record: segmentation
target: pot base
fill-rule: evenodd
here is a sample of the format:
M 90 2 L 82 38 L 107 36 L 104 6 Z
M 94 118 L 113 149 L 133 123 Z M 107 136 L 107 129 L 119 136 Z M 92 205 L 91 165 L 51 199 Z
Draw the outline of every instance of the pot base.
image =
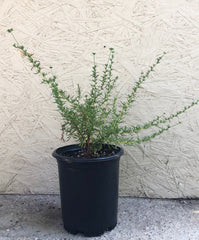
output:
M 89 232 L 83 231 L 79 231 L 76 229 L 69 229 L 68 227 L 64 226 L 64 229 L 68 232 L 74 235 L 79 234 L 81 234 L 85 236 L 86 237 L 97 237 L 103 235 L 105 232 L 110 231 L 114 229 L 116 227 L 117 223 L 113 225 L 114 226 L 109 227 L 105 230 L 100 231 L 96 232 Z

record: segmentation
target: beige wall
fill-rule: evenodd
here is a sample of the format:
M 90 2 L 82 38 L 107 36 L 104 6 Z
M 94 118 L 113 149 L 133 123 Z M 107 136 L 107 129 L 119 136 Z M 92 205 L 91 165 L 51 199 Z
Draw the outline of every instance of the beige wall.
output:
M 115 47 L 116 73 L 120 78 L 118 93 L 121 98 L 128 93 L 128 90 L 138 78 L 141 70 L 145 70 L 163 51 L 167 51 L 167 55 L 150 78 L 139 91 L 139 95 L 128 119 L 129 124 L 144 122 L 164 112 L 172 113 L 199 97 L 199 4 L 197 0 L 109 0 L 48 0 L 0 0 L 0 44 L 1 48 L 0 67 L 1 71 L 0 88 L 0 193 L 58 193 L 58 182 L 56 161 L 50 156 L 53 149 L 64 144 L 60 140 L 60 118 L 53 103 L 48 87 L 40 84 L 40 79 L 31 72 L 29 63 L 12 47 L 13 39 L 5 32 L 8 28 L 13 27 L 18 40 L 28 48 L 29 52 L 33 52 L 35 57 L 41 60 L 44 67 L 52 65 L 62 87 L 69 92 L 74 92 L 78 82 L 86 93 L 91 68 L 93 51 L 97 52 L 97 63 L 101 66 L 106 58 L 109 47 Z M 183 124 L 172 129 L 168 132 L 150 142 L 132 147 L 125 147 L 125 156 L 121 159 L 120 191 L 121 195 L 157 197 L 199 197 L 199 133 L 198 129 L 199 107 L 198 106 L 183 115 Z

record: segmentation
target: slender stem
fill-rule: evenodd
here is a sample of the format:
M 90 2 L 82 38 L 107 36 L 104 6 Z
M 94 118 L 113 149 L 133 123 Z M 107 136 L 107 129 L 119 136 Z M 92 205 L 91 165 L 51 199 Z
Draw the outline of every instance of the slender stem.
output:
M 12 36 L 19 47 L 19 43 L 12 32 L 10 32 Z

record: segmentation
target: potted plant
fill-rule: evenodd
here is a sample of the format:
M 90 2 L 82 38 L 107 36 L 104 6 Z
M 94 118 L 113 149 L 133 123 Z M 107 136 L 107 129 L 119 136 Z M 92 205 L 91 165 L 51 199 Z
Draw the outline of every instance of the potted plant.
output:
M 113 67 L 114 49 L 110 47 L 110 52 L 107 63 L 105 64 L 103 73 L 101 77 L 98 75 L 97 68 L 95 61 L 95 53 L 93 53 L 94 63 L 92 69 L 92 77 L 90 85 L 90 92 L 86 95 L 82 96 L 81 90 L 79 85 L 77 85 L 77 96 L 72 96 L 60 89 L 56 81 L 56 77 L 44 71 L 41 66 L 39 61 L 34 59 L 33 55 L 26 50 L 23 45 L 20 45 L 13 34 L 13 29 L 8 29 L 8 32 L 12 34 L 16 42 L 13 46 L 21 51 L 21 52 L 29 61 L 32 65 L 32 69 L 37 71 L 34 73 L 40 74 L 43 83 L 47 84 L 51 88 L 54 99 L 62 118 L 62 138 L 66 135 L 76 140 L 77 144 L 65 146 L 57 149 L 53 152 L 53 156 L 57 159 L 58 164 L 62 214 L 65 229 L 72 233 L 82 233 L 87 236 L 95 236 L 103 234 L 105 231 L 113 229 L 116 225 L 117 221 L 119 160 L 123 152 L 122 148 L 117 145 L 122 144 L 132 145 L 150 140 L 168 130 L 171 126 L 169 122 L 193 106 L 199 103 L 198 99 L 174 114 L 167 116 L 158 116 L 152 120 L 142 125 L 130 126 L 125 126 L 124 122 L 124 118 L 135 99 L 138 90 L 154 69 L 158 65 L 165 54 L 157 58 L 155 62 L 146 73 L 142 73 L 135 85 L 124 102 L 118 103 L 118 98 L 112 94 L 118 77 L 114 77 L 112 73 Z M 139 137 L 138 133 L 150 128 L 154 131 L 143 137 Z

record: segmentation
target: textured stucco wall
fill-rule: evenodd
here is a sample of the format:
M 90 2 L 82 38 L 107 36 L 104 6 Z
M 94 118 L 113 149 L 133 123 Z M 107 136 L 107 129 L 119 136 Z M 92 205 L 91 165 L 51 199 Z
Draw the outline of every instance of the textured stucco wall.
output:
M 12 46 L 13 40 L 6 32 L 7 28 L 13 27 L 18 40 L 28 48 L 30 52 L 34 52 L 34 56 L 40 59 L 43 66 L 48 66 L 52 65 L 62 87 L 66 90 L 73 93 L 78 82 L 86 92 L 88 84 L 92 61 L 92 52 L 97 52 L 97 63 L 101 66 L 107 56 L 109 47 L 115 47 L 115 69 L 120 78 L 118 93 L 121 98 L 127 94 L 129 89 L 139 77 L 141 70 L 145 70 L 163 51 L 167 51 L 165 58 L 142 88 L 127 121 L 132 124 L 145 122 L 164 112 L 172 113 L 199 97 L 199 4 L 198 0 L 105 0 L 48 0 L 0 0 L 0 44 L 1 48 L 0 67 L 1 71 L 0 88 L 0 193 L 58 193 L 58 182 L 56 161 L 50 156 L 53 149 L 64 144 L 60 140 L 60 117 L 53 103 L 48 87 L 40 84 L 40 79 L 30 71 L 30 67 L 26 60 Z M 159 197 L 199 197 L 199 132 L 198 127 L 199 107 L 197 106 L 183 115 L 183 124 L 176 127 L 150 142 L 132 147 L 125 147 L 125 156 L 121 158 L 120 195 Z

